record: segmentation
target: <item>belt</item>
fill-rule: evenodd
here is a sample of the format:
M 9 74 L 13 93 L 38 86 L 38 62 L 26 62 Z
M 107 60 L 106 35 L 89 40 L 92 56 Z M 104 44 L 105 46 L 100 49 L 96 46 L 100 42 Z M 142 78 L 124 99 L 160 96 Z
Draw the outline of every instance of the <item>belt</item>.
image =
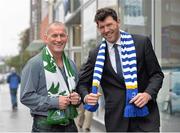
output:
M 40 115 L 34 114 L 33 113 L 33 117 L 36 118 L 47 118 L 47 116 Z

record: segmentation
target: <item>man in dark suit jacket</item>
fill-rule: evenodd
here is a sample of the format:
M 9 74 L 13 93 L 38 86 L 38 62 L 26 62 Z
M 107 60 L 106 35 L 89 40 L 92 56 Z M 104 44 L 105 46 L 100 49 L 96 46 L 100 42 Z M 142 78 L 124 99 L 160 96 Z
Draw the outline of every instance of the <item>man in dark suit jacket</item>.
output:
M 137 70 L 138 93 L 130 102 L 136 106 L 140 108 L 146 105 L 148 107 L 149 113 L 147 116 L 141 117 L 133 117 L 127 118 L 123 116 L 125 104 L 126 96 L 126 90 L 125 83 L 123 77 L 119 77 L 117 74 L 116 62 L 114 58 L 115 54 L 113 51 L 114 49 L 112 45 L 116 43 L 117 44 L 120 39 L 119 29 L 120 27 L 120 23 L 114 10 L 110 8 L 103 8 L 96 11 L 95 21 L 99 30 L 101 34 L 105 39 L 106 43 L 105 57 L 105 61 L 101 80 L 100 84 L 102 88 L 104 94 L 105 100 L 105 126 L 107 131 L 122 131 L 124 132 L 129 131 L 140 132 L 144 131 L 153 132 L 159 132 L 160 123 L 160 119 L 159 112 L 156 100 L 157 95 L 162 85 L 163 80 L 164 76 L 162 72 L 157 59 L 153 50 L 151 42 L 148 37 L 137 35 L 131 35 L 134 42 L 136 52 Z M 81 69 L 80 72 L 79 82 L 77 86 L 78 91 L 85 103 L 92 105 L 96 105 L 100 94 L 95 94 L 91 93 L 91 89 L 93 76 L 94 67 L 99 48 L 99 45 L 96 48 L 90 51 L 88 59 Z

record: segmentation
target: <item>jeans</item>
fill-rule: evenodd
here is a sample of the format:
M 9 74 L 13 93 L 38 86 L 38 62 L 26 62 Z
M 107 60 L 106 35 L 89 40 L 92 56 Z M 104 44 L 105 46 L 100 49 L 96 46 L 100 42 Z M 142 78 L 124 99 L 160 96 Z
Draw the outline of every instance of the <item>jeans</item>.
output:
M 32 132 L 78 132 L 77 128 L 75 124 L 74 120 L 71 121 L 69 125 L 65 126 L 59 125 L 48 125 L 46 121 L 47 117 L 46 116 L 34 115 L 32 130 Z
M 17 107 L 17 88 L 12 88 L 10 89 L 11 101 L 13 109 L 16 107 Z

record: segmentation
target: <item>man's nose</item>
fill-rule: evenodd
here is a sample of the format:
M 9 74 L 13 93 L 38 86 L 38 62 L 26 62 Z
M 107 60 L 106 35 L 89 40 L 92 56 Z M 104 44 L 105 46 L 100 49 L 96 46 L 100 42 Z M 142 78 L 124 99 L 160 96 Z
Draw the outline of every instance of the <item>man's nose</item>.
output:
M 61 39 L 62 39 L 60 35 L 59 34 L 56 38 L 57 41 L 61 41 Z
M 109 27 L 105 26 L 104 29 L 105 34 L 106 33 L 109 32 Z

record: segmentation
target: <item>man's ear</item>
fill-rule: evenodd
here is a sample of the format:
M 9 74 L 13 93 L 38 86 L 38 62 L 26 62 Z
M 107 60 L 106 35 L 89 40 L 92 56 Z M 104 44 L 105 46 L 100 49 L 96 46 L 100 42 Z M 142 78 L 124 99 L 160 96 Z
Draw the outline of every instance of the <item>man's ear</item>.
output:
M 48 36 L 45 34 L 44 34 L 42 39 L 46 44 L 48 41 Z
M 120 28 L 121 25 L 121 22 L 119 18 L 117 21 Z
M 97 22 L 96 28 L 97 27 L 98 32 L 100 32 L 99 26 Z

